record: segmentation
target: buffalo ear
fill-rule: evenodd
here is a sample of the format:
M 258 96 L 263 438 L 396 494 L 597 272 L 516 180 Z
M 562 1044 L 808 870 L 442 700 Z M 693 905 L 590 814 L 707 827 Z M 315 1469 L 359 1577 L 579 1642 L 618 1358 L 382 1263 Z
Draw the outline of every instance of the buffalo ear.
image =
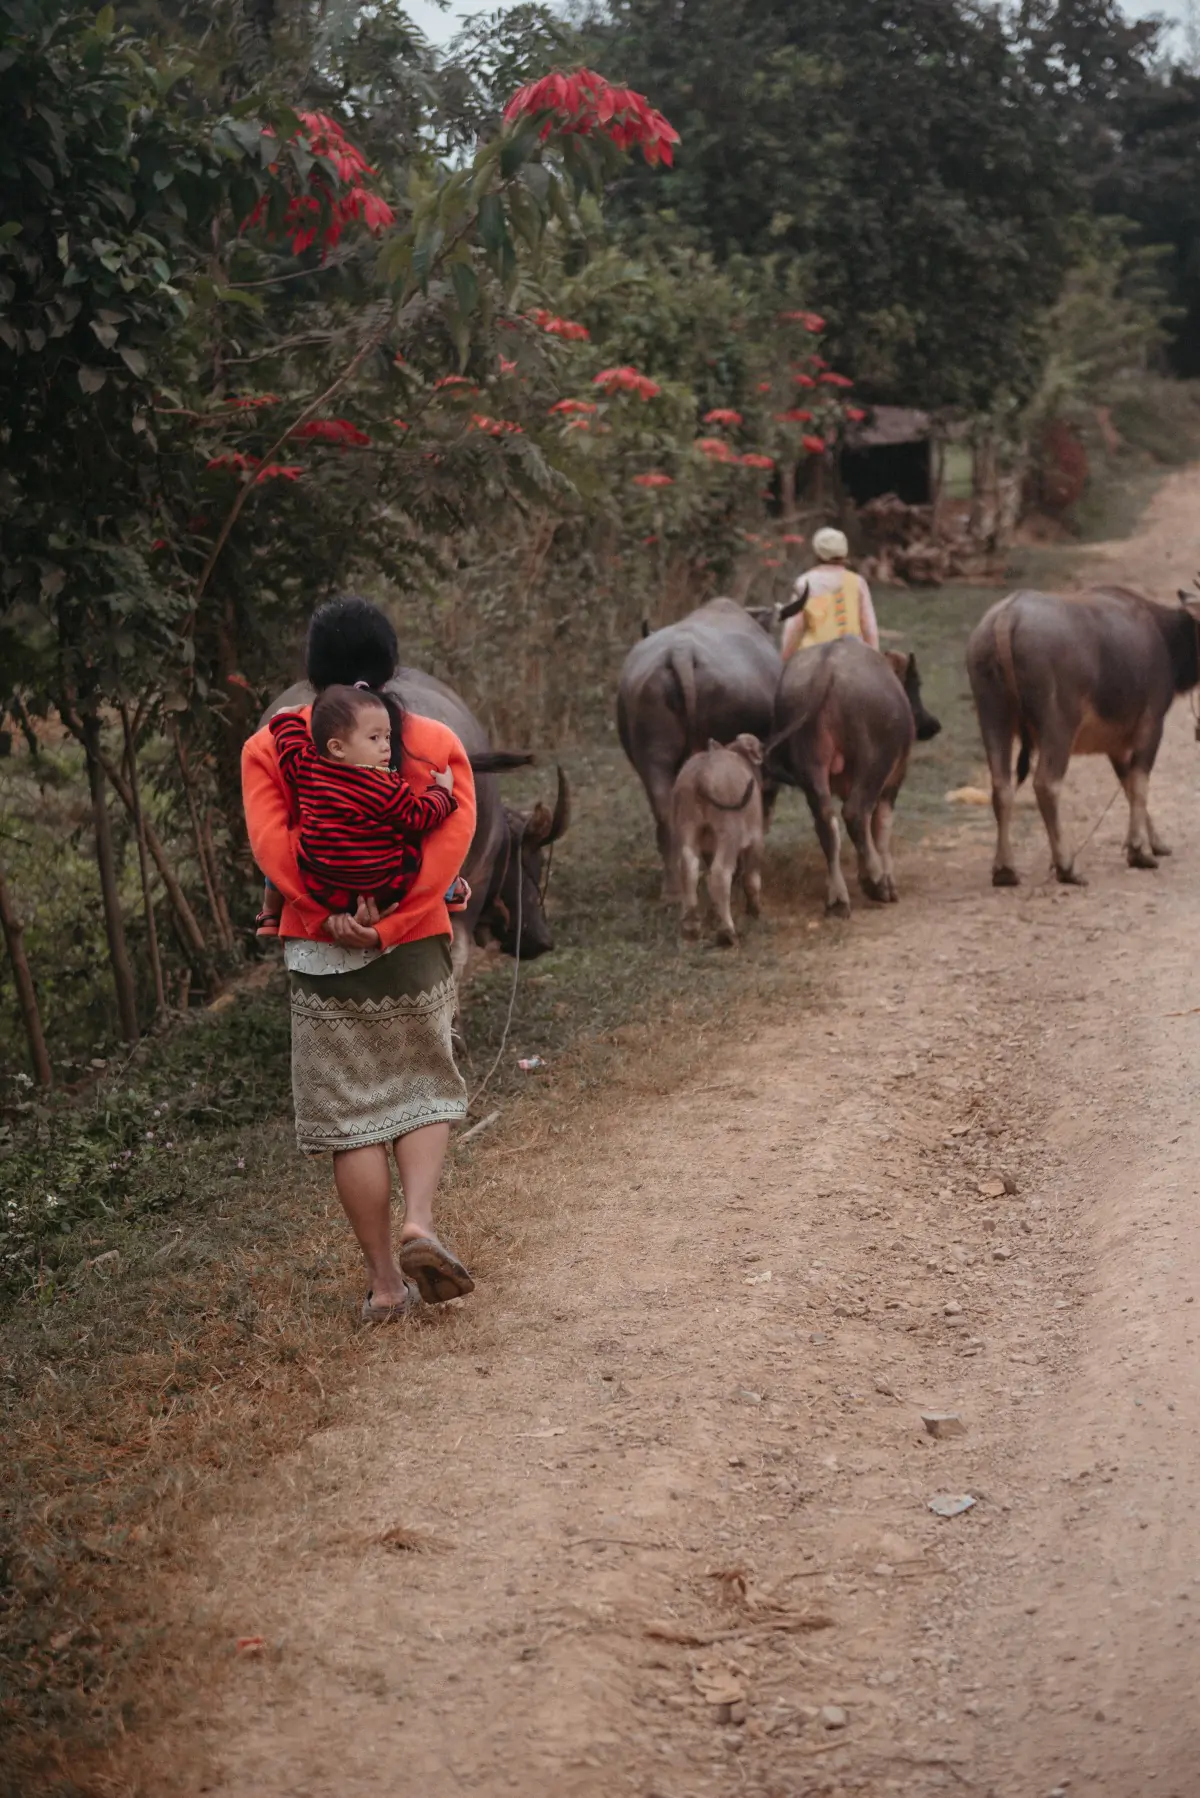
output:
M 720 750 L 724 746 L 718 742 L 715 738 L 710 737 L 706 748 L 710 751 Z
M 553 825 L 553 816 L 548 806 L 539 800 L 526 820 L 522 838 L 524 846 L 530 848 L 540 848 L 548 841 Z

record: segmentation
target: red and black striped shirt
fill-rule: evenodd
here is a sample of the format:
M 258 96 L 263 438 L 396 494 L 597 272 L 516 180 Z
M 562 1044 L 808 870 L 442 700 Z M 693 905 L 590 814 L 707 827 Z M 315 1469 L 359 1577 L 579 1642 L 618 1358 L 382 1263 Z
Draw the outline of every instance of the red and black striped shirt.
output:
M 295 800 L 300 832 L 297 861 L 309 892 L 332 911 L 354 910 L 360 897 L 370 895 L 388 904 L 404 899 L 421 869 L 422 838 L 442 823 L 457 807 L 451 793 L 433 783 L 422 797 L 396 770 L 352 766 L 321 756 L 313 742 L 307 721 L 296 712 L 282 713 L 270 721 L 281 773 Z

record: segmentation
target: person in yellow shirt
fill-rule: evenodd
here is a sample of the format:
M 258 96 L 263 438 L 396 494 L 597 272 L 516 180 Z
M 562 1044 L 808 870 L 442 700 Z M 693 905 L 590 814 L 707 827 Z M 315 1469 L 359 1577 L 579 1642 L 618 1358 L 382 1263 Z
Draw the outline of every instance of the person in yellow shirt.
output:
M 849 545 L 842 530 L 826 526 L 815 533 L 811 543 L 818 565 L 796 583 L 792 599 L 781 607 L 778 615 L 784 626 L 780 651 L 785 661 L 798 650 L 850 635 L 858 636 L 870 646 L 879 650 L 879 632 L 868 583 L 859 575 L 846 567 Z

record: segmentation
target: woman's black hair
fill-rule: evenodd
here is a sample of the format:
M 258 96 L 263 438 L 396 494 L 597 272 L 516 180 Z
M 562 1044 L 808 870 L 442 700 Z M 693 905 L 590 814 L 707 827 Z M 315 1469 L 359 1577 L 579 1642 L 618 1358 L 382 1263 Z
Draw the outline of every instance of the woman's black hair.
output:
M 388 709 L 392 727 L 392 766 L 399 767 L 403 751 L 404 709 L 395 694 L 384 689 L 397 670 L 398 642 L 394 627 L 380 608 L 364 598 L 348 594 L 320 605 L 312 614 L 307 635 L 306 670 L 308 680 L 318 692 L 332 685 L 352 686 L 363 681 Z

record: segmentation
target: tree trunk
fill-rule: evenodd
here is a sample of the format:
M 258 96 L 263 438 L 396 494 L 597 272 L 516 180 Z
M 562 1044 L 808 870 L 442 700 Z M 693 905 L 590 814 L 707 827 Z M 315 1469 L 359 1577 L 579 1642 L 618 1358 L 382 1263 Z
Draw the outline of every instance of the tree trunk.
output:
M 155 990 L 156 1014 L 161 1015 L 167 1008 L 149 865 L 144 814 L 141 802 L 137 772 L 135 738 L 127 704 L 122 700 L 121 708 L 129 786 L 133 804 L 133 814 L 137 838 L 139 867 L 147 934 L 147 944 Z
M 183 933 L 185 953 L 191 953 L 203 961 L 207 958 L 208 946 L 204 934 L 172 868 L 161 841 L 149 820 L 144 822 L 147 846 L 163 881 L 167 896 Z M 99 751 L 99 758 L 105 774 L 117 793 L 132 820 L 134 816 L 134 801 L 128 783 L 115 765 Z M 77 716 L 68 709 L 60 711 L 63 721 L 80 742 L 84 743 L 83 727 Z
M 15 913 L 3 869 L 0 866 L 0 920 L 13 969 L 18 1002 L 29 1045 L 36 1083 L 43 1087 L 51 1087 L 53 1079 L 51 1065 L 46 1045 L 34 983 L 23 945 L 23 926 Z
M 101 759 L 99 718 L 93 713 L 83 713 L 81 720 L 91 796 L 98 865 L 107 938 L 122 1037 L 127 1042 L 135 1042 L 139 1036 L 134 976 L 129 959 L 120 902 L 111 824 L 107 809 L 105 771 Z
M 173 725 L 173 736 L 191 822 L 197 858 L 205 888 L 210 911 L 221 946 L 227 950 L 233 947 L 233 933 L 223 895 L 220 891 L 216 870 L 211 858 L 211 840 L 204 828 L 192 781 L 188 758 L 181 731 L 176 721 Z

